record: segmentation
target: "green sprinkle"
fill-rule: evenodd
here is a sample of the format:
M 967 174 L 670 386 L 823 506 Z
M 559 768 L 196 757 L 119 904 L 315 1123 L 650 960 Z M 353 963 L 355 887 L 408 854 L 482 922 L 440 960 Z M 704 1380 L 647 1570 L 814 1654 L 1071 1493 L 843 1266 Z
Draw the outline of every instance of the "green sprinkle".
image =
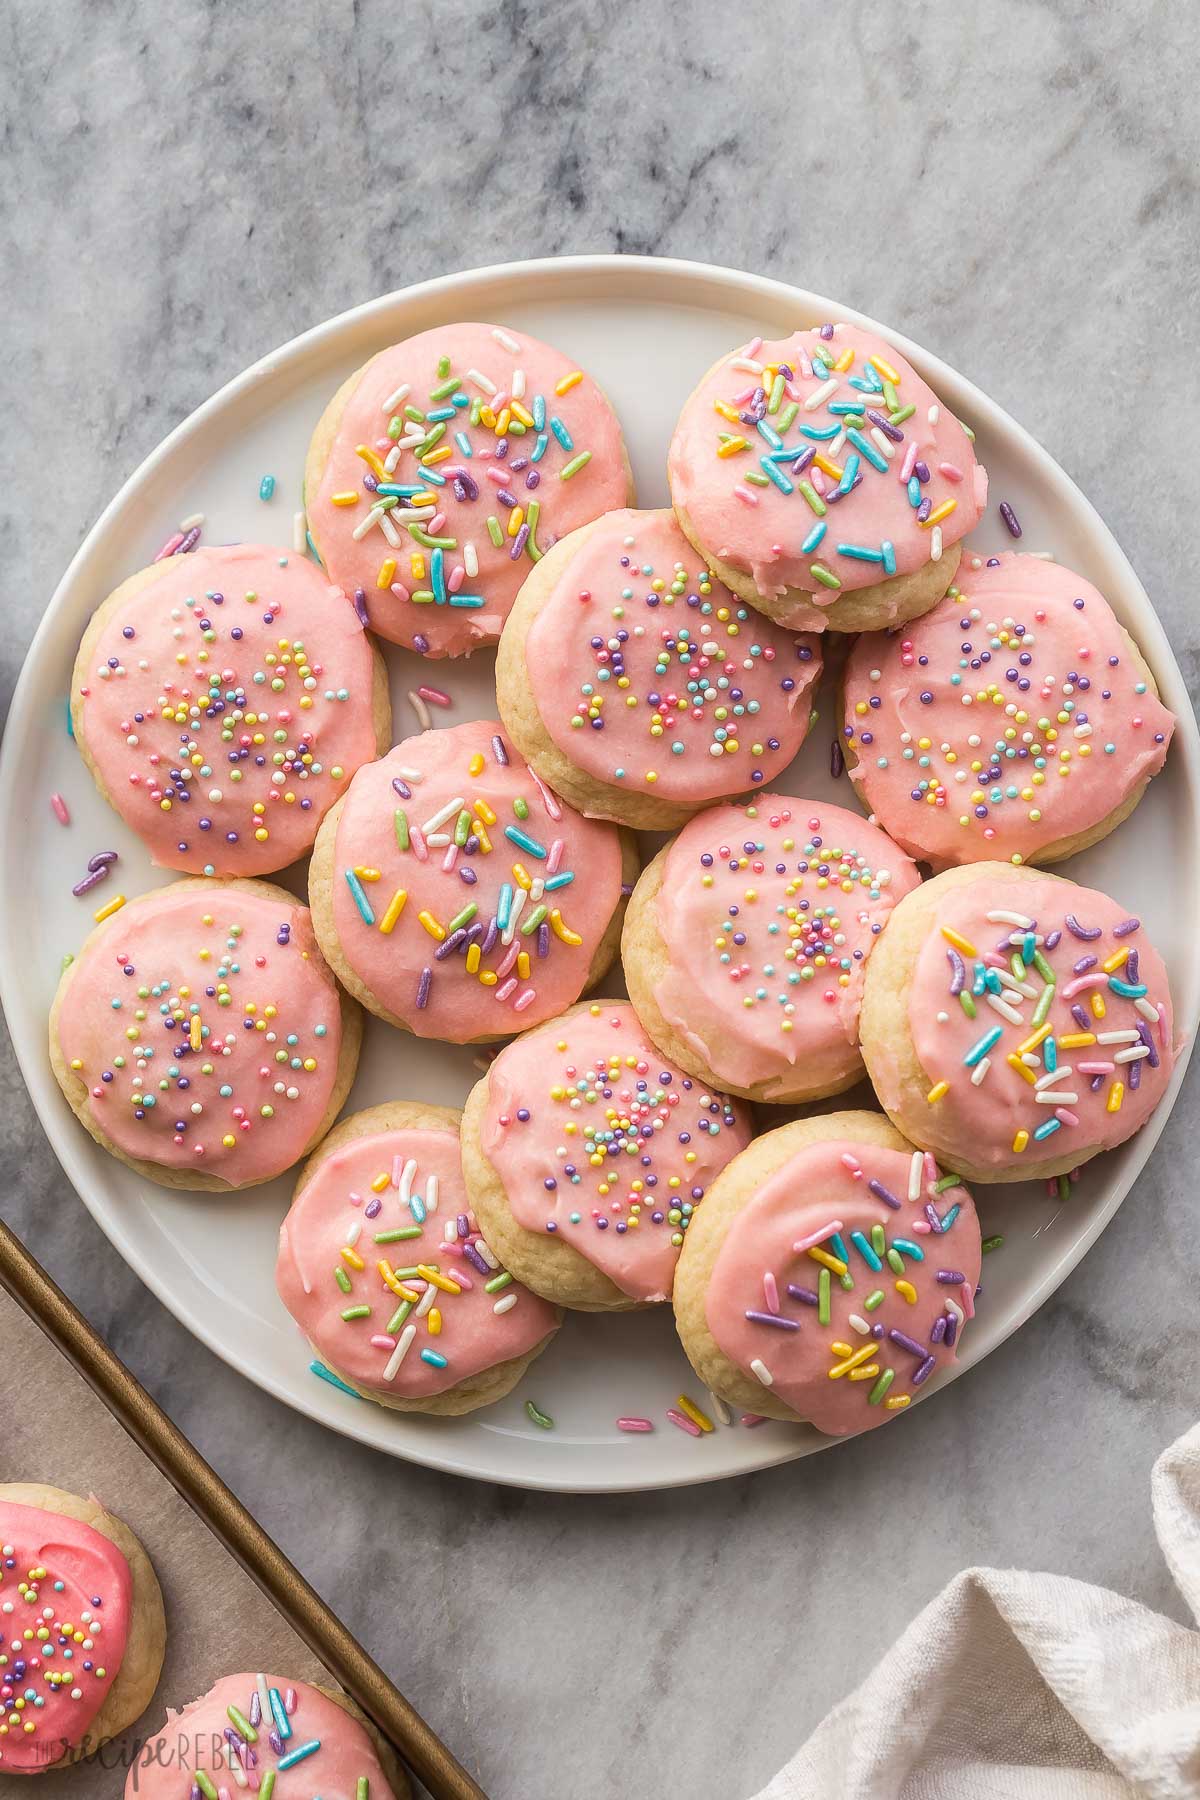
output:
M 447 930 L 448 935 L 467 925 L 475 916 L 478 910 L 476 902 L 469 902 L 462 909 L 449 923 Z
M 802 495 L 814 513 L 819 517 L 825 516 L 828 510 L 825 502 L 808 480 L 802 479 L 797 485 Z
M 437 365 L 437 375 L 440 380 L 445 378 L 449 375 L 451 368 L 451 360 L 448 354 L 444 354 L 439 357 Z M 433 394 L 431 397 L 437 398 L 439 395 Z M 456 381 L 454 385 L 458 385 Z
M 502 529 L 498 520 L 494 515 L 490 515 L 486 521 L 488 533 L 495 548 L 503 548 L 504 538 Z
M 399 1306 L 387 1323 L 386 1330 L 390 1336 L 400 1330 L 407 1318 L 412 1308 L 413 1302 L 405 1300 Z
M 464 808 L 459 814 L 456 821 L 453 842 L 459 848 L 463 848 L 466 844 L 471 830 L 471 814 Z
M 890 1267 L 897 1276 L 903 1276 L 905 1267 L 901 1254 L 894 1248 L 889 1247 L 886 1252 L 886 1259 Z
M 227 1715 L 238 1732 L 247 1743 L 252 1744 L 258 1741 L 258 1733 L 245 1716 L 232 1702 L 227 1708 Z
M 198 1769 L 193 1772 L 193 1780 L 208 1800 L 218 1800 L 217 1789 L 209 1777 L 203 1770 Z
M 335 1266 L 334 1271 L 334 1277 L 341 1290 L 345 1293 L 350 1293 L 352 1288 L 351 1282 L 344 1269 L 340 1266 Z
M 407 527 L 413 540 L 423 547 L 431 549 L 454 549 L 457 545 L 456 537 L 432 536 L 421 527 L 415 524 L 411 524 Z
M 785 382 L 782 373 L 777 373 L 772 384 L 771 394 L 768 403 L 767 410 L 769 414 L 773 415 L 777 413 L 783 398 Z
M 259 1793 L 259 1800 L 272 1800 L 272 1796 L 276 1777 L 276 1773 L 273 1769 L 265 1772 L 262 1778 Z
M 343 1310 L 341 1314 L 343 1321 L 349 1322 L 370 1316 L 371 1310 L 370 1306 L 363 1304 Z
M 1055 975 L 1045 956 L 1040 949 L 1035 949 L 1033 960 L 1034 966 L 1047 984 L 1051 986 L 1055 985 Z
M 915 405 L 911 403 L 892 412 L 889 417 L 889 422 L 895 425 L 902 424 L 915 413 Z
M 532 1422 L 544 1430 L 552 1430 L 555 1424 L 551 1417 L 538 1409 L 531 1400 L 526 1402 L 525 1411 Z
M 523 821 L 528 820 L 529 812 L 528 804 L 523 796 L 517 796 L 513 802 L 513 808 L 514 812 L 519 819 Z
M 388 1244 L 399 1241 L 409 1240 L 423 1235 L 421 1226 L 414 1225 L 388 1230 L 374 1234 L 373 1241 L 378 1244 Z
M 356 1784 L 356 1800 L 369 1800 L 369 1779 L 365 1776 L 358 1776 Z
M 960 1184 L 961 1178 L 957 1173 L 947 1173 L 934 1186 L 934 1194 L 940 1194 Z
M 830 1321 L 830 1271 L 823 1266 L 819 1271 L 818 1286 L 818 1323 L 822 1325 L 828 1325 Z
M 548 915 L 548 907 L 542 904 L 537 907 L 522 922 L 520 927 L 522 934 L 527 936 L 533 933 Z
M 868 1398 L 870 1405 L 879 1405 L 883 1399 L 895 1378 L 895 1370 L 889 1367 L 884 1369 L 870 1391 Z
M 1002 1234 L 997 1234 L 982 1240 L 981 1249 L 984 1254 L 989 1253 L 1002 1247 L 1004 1239 Z
M 508 1271 L 501 1271 L 485 1283 L 485 1292 L 490 1294 L 501 1290 L 511 1284 L 513 1277 Z
M 591 451 L 583 451 L 564 466 L 560 472 L 560 479 L 565 481 L 570 479 L 591 461 Z
M 1023 982 L 1026 978 L 1026 967 L 1024 959 L 1015 951 L 1010 958 L 1011 970 L 1016 980 Z
M 977 1009 L 974 999 L 964 988 L 958 996 L 963 1009 L 969 1019 L 977 1018 Z
M 528 534 L 525 547 L 531 561 L 536 562 L 540 560 L 542 553 L 535 543 L 535 538 L 540 511 L 540 502 L 535 499 L 529 502 L 525 521 L 528 526 Z
M 866 1299 L 864 1303 L 866 1310 L 873 1311 L 881 1304 L 885 1298 L 884 1290 L 874 1290 Z
M 824 565 L 817 561 L 810 565 L 809 572 L 817 581 L 827 588 L 840 589 L 842 584 L 839 578 Z
M 791 400 L 780 412 L 777 423 L 780 434 L 785 434 L 792 424 L 799 413 L 799 403 Z
M 877 1255 L 881 1257 L 886 1253 L 886 1239 L 883 1226 L 877 1223 L 871 1227 L 871 1241 Z
M 394 816 L 394 827 L 397 846 L 401 852 L 407 852 L 410 847 L 410 838 L 409 827 L 406 812 L 402 809 L 396 809 Z
M 1032 1024 L 1036 1027 L 1040 1026 L 1045 1020 L 1056 991 L 1054 985 L 1047 985 L 1043 989 L 1032 1016 Z
M 443 380 L 430 391 L 429 398 L 434 401 L 440 401 L 448 397 L 458 386 L 458 377 L 451 376 L 447 379 Z M 439 363 L 439 374 L 443 372 Z
M 1058 1177 L 1057 1185 L 1058 1189 L 1058 1198 L 1060 1202 L 1066 1202 L 1070 1197 L 1071 1187 L 1069 1177 L 1064 1174 Z

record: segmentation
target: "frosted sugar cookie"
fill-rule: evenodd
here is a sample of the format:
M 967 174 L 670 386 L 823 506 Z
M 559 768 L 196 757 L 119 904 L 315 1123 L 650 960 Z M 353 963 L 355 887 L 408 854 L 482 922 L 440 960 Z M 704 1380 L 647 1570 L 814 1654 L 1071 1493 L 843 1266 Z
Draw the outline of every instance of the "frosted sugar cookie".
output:
M 686 1075 L 648 1041 L 629 1002 L 603 999 L 575 1007 L 503 1048 L 468 1099 L 463 1119 L 463 1168 L 471 1201 L 493 1250 L 522 1282 L 557 1303 L 586 1310 L 619 1309 L 669 1298 L 680 1247 L 715 1175 L 751 1140 L 752 1126 L 746 1109 Z
M 790 762 L 808 733 L 812 697 L 823 665 L 817 639 L 776 626 L 713 578 L 679 529 L 672 513 L 620 510 L 563 538 L 529 574 L 502 635 L 497 662 L 497 704 L 513 741 L 543 778 L 583 813 L 646 828 L 671 828 L 714 800 L 764 786 Z
M 461 1165 L 458 1111 L 415 1103 L 392 1102 L 352 1115 L 334 1128 L 301 1172 L 290 1211 L 281 1226 L 276 1282 L 283 1301 L 326 1366 L 356 1391 L 388 1408 L 459 1415 L 499 1399 L 514 1387 L 554 1335 L 562 1315 L 512 1279 L 485 1241 L 467 1201 Z
M 868 967 L 861 1016 L 862 1052 L 878 1098 L 898 1129 L 971 1180 L 992 1182 L 1058 1176 L 1126 1140 L 1146 1122 L 1166 1090 L 1174 1063 L 1171 1001 L 1166 972 L 1139 919 L 1107 895 L 1037 870 L 987 862 L 944 872 L 902 900 Z
M 431 657 L 463 655 L 496 639 L 525 575 L 558 538 L 613 508 L 632 503 L 632 478 L 618 421 L 598 385 L 567 356 L 523 332 L 478 322 L 438 326 L 379 352 L 337 391 L 315 429 L 306 464 L 305 493 L 309 532 L 328 574 L 367 610 L 371 630 Z
M 1095 843 L 1130 814 L 1165 760 L 1174 725 L 1139 651 L 1096 588 L 1065 567 L 1035 556 L 1007 554 L 986 559 L 967 555 L 951 592 L 925 615 L 892 634 L 866 634 L 851 649 L 844 681 L 844 737 L 848 768 L 864 803 L 885 830 L 914 856 L 942 866 L 982 859 L 1047 862 L 1063 859 Z
M 718 578 L 761 611 L 793 629 L 859 631 L 891 626 L 923 613 L 945 593 L 958 567 L 960 540 L 979 522 L 988 487 L 969 434 L 901 355 L 882 339 L 852 324 L 827 324 L 770 342 L 757 339 L 714 364 L 684 405 L 667 459 L 671 496 L 680 525 Z
M 621 953 L 631 999 L 650 1037 L 690 1073 L 715 1086 L 760 1101 L 803 1101 L 841 1092 L 862 1076 L 857 1027 L 864 968 L 897 901 L 918 884 L 918 873 L 909 858 L 861 816 L 823 803 L 768 792 L 745 806 L 716 806 L 693 819 L 644 870 L 629 901 Z
M 222 876 L 262 875 L 284 867 L 309 851 L 322 817 L 360 765 L 389 747 L 391 720 L 386 670 L 349 601 L 306 559 L 269 546 L 233 545 L 168 558 L 128 578 L 99 606 L 83 637 L 72 678 L 71 715 L 75 741 L 102 794 L 146 844 L 155 864 L 192 873 Z
M 718 1177 L 684 1244 L 673 1299 L 681 1342 L 701 1381 L 725 1401 L 773 1418 L 808 1421 L 823 1433 L 844 1437 L 882 1424 L 919 1398 L 930 1378 L 955 1362 L 963 1330 L 972 1317 L 981 1261 L 980 1232 L 973 1201 L 954 1175 L 942 1177 L 932 1157 L 915 1150 L 876 1113 L 841 1112 L 786 1125 L 761 1137 Z

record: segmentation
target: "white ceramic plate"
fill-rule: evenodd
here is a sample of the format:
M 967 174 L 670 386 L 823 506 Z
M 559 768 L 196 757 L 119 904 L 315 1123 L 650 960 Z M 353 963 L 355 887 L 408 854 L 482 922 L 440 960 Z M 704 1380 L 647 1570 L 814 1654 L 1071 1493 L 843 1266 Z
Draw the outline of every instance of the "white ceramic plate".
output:
M 377 348 L 443 321 L 477 317 L 526 329 L 571 352 L 605 387 L 624 425 L 643 506 L 666 503 L 665 456 L 674 419 L 693 384 L 722 351 L 760 331 L 769 338 L 834 317 L 855 321 L 888 335 L 975 432 L 994 500 L 974 543 L 987 550 L 1009 544 L 995 507 L 1007 498 L 1025 527 L 1023 548 L 1049 549 L 1097 583 L 1139 641 L 1180 724 L 1166 769 L 1130 822 L 1065 872 L 1110 891 L 1145 919 L 1171 973 L 1178 1028 L 1191 1040 L 1200 1007 L 1200 953 L 1191 920 L 1170 896 L 1197 892 L 1200 857 L 1200 739 L 1181 675 L 1145 593 L 1112 536 L 1070 480 L 1020 427 L 962 377 L 888 329 L 823 298 L 754 276 L 681 262 L 583 256 L 502 266 L 436 280 L 360 307 L 311 331 L 249 369 L 183 423 L 132 476 L 89 534 L 48 607 L 16 691 L 0 768 L 0 988 L 25 1079 L 60 1162 L 85 1204 L 138 1275 L 197 1337 L 264 1388 L 336 1430 L 422 1464 L 515 1485 L 587 1492 L 684 1485 L 778 1463 L 826 1447 L 830 1441 L 800 1426 L 726 1427 L 695 1441 L 664 1419 L 681 1388 L 704 1401 L 674 1337 L 669 1309 L 616 1319 L 574 1314 L 515 1395 L 487 1412 L 445 1422 L 385 1411 L 329 1386 L 309 1373 L 310 1353 L 275 1295 L 272 1275 L 278 1224 L 291 1196 L 288 1178 L 232 1199 L 189 1195 L 148 1184 L 98 1148 L 70 1113 L 46 1062 L 45 1021 L 63 957 L 87 935 L 94 906 L 118 890 L 131 896 L 168 880 L 99 799 L 65 732 L 64 706 L 75 650 L 91 610 L 125 576 L 147 563 L 182 516 L 205 513 L 204 542 L 256 539 L 290 545 L 308 434 L 331 392 Z M 1183 1077 L 1183 1060 L 1155 1120 L 1119 1152 L 1091 1163 L 1065 1208 L 1032 1185 L 983 1189 L 979 1206 L 986 1230 L 1004 1232 L 1005 1246 L 985 1263 L 985 1293 L 956 1374 L 996 1347 L 1052 1293 L 1110 1219 L 1149 1156 Z M 476 1075 L 470 1052 L 411 1039 L 372 1019 L 350 1109 L 402 1096 L 459 1105 Z M 850 784 L 829 779 L 832 707 L 827 689 L 810 743 L 778 787 L 854 806 Z M 437 663 L 424 678 L 453 692 L 455 708 L 437 721 L 493 715 L 493 656 L 482 652 L 468 664 Z M 69 892 L 93 851 L 114 845 L 121 853 L 118 878 L 81 901 Z M 417 659 L 388 645 L 399 737 L 416 727 L 404 693 L 417 684 Z M 621 1413 L 654 1418 L 655 1433 L 630 1437 L 614 1428 Z M 552 1433 L 533 1426 L 524 1409 L 529 1398 L 557 1421 Z M 66 830 L 52 816 L 48 796 L 64 794 L 73 820 Z M 269 504 L 257 497 L 264 473 L 278 483 Z

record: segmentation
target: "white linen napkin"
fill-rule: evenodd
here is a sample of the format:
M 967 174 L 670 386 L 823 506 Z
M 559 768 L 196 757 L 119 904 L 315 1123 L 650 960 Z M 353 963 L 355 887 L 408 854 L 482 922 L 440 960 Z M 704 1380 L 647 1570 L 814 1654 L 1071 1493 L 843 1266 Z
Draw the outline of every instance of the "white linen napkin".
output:
M 974 1567 L 957 1576 L 918 1616 L 857 1690 L 832 1711 L 755 1800 L 1124 1800 L 1128 1795 L 1173 1800 L 1200 1797 L 1200 1634 L 1116 1594 L 1066 1577 Z M 1200 1622 L 1200 1423 L 1159 1456 L 1151 1476 L 1155 1527 L 1164 1556 L 1193 1616 Z

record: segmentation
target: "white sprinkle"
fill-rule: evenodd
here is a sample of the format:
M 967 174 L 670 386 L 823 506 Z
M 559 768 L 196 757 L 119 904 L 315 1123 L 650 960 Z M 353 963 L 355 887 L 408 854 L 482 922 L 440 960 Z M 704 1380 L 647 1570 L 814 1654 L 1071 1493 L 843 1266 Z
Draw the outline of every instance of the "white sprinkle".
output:
M 346 1234 L 346 1243 L 348 1247 L 353 1248 L 361 1234 L 362 1226 L 362 1221 L 359 1219 L 355 1219 Z
M 388 452 L 384 460 L 384 467 L 386 472 L 393 473 L 398 465 L 402 451 L 402 445 L 397 442 Z
M 307 548 L 306 531 L 306 516 L 304 510 L 295 512 L 293 519 L 293 550 L 302 554 Z
M 272 1718 L 268 1689 L 264 1673 L 256 1673 L 255 1680 L 263 1719 L 268 1720 Z
M 985 994 L 986 1002 L 997 1012 L 1009 1022 L 1018 1025 L 1023 1025 L 1025 1021 L 1023 1015 L 1013 1006 L 990 991 Z
M 409 1158 L 404 1165 L 398 1185 L 398 1193 L 400 1204 L 407 1207 L 410 1199 L 411 1186 L 417 1167 L 415 1159 Z
M 383 401 L 381 409 L 384 413 L 392 413 L 408 396 L 411 390 L 409 383 L 402 383 Z
M 478 1254 L 493 1271 L 500 1267 L 498 1260 L 481 1236 L 476 1241 L 474 1247 Z
M 848 1318 L 848 1322 L 855 1331 L 861 1335 L 869 1335 L 870 1331 L 870 1326 L 868 1322 L 858 1314 L 851 1314 Z
M 503 1296 L 494 1304 L 493 1309 L 494 1314 L 502 1314 L 510 1310 L 517 1303 L 518 1295 L 514 1293 L 510 1293 Z
M 403 547 L 403 540 L 395 526 L 389 513 L 385 510 L 380 517 L 380 526 L 386 540 L 391 548 L 398 549 Z
M 357 541 L 361 539 L 378 524 L 383 515 L 384 508 L 374 505 L 368 512 L 364 518 L 354 529 L 352 533 L 352 538 Z
M 1014 911 L 996 909 L 989 911 L 986 915 L 988 922 L 996 924 L 1006 924 L 1017 927 L 1023 931 L 1027 931 L 1033 928 L 1033 920 L 1022 914 Z
M 1086 738 L 1092 736 L 1093 727 L 1089 724 L 1083 724 L 1075 727 L 1073 734 L 1076 738 Z
M 1149 1047 L 1145 1045 L 1134 1046 L 1115 1052 L 1113 1058 L 1114 1063 L 1122 1064 L 1135 1062 L 1150 1055 Z
M 473 383 L 484 395 L 493 396 L 496 392 L 496 386 L 489 378 L 476 369 L 472 368 L 466 372 L 465 379 Z
M 894 457 L 896 447 L 878 427 L 872 427 L 869 435 L 884 456 L 890 460 Z M 935 532 L 938 527 L 934 527 Z
M 416 1334 L 416 1326 L 410 1322 L 406 1324 L 384 1370 L 384 1380 L 394 1379 L 410 1348 Z
M 422 770 L 409 766 L 401 766 L 397 772 L 406 783 L 418 784 L 424 780 L 425 776 Z
M 1140 1035 L 1136 1030 L 1128 1029 L 1120 1029 L 1097 1034 L 1096 1040 L 1098 1044 L 1128 1044 L 1140 1042 Z M 1157 1014 L 1154 1021 L 1157 1022 Z
M 512 398 L 519 400 L 523 399 L 526 387 L 526 376 L 523 368 L 514 370 L 510 386 Z
M 749 357 L 737 357 L 730 359 L 727 367 L 737 371 L 753 374 L 757 376 L 763 373 L 763 364 Z
M 991 1065 L 989 1056 L 984 1056 L 976 1065 L 971 1074 L 971 1085 L 979 1086 L 984 1079 Z
M 941 560 L 943 546 L 941 526 L 937 525 L 931 529 L 930 558 L 933 563 Z
M 814 411 L 819 407 L 837 390 L 839 383 L 838 378 L 830 378 L 810 394 L 803 403 L 804 410 Z
M 1036 1092 L 1034 1097 L 1036 1103 L 1048 1105 L 1073 1105 L 1078 1103 L 1079 1097 L 1078 1093 L 1067 1091 L 1054 1091 L 1046 1089 Z
M 181 520 L 178 527 L 179 531 L 185 533 L 205 523 L 205 517 L 203 513 L 197 512 Z
M 920 1198 L 923 1172 L 923 1154 L 919 1151 L 915 1151 L 911 1159 L 908 1189 L 908 1200 L 915 1202 Z
M 1035 1089 L 1039 1090 L 1045 1088 L 1052 1087 L 1054 1083 L 1074 1072 L 1072 1065 L 1061 1065 L 1041 1076 L 1035 1083 Z
M 444 1241 L 448 1243 L 453 1242 L 457 1240 L 457 1221 L 448 1217 L 444 1222 Z
M 1160 1022 L 1157 1008 L 1144 996 L 1140 996 L 1135 999 L 1135 1009 L 1151 1023 L 1156 1024 Z
M 1009 971 L 999 967 L 996 972 L 1001 982 L 1009 991 L 1017 993 L 1026 998 L 1034 998 L 1038 991 L 1032 985 L 1018 981 Z
M 429 731 L 433 725 L 432 718 L 427 705 L 422 696 L 415 691 L 409 690 L 407 697 L 412 707 L 422 731 Z M 429 838 L 429 842 L 433 842 L 433 838 Z
M 425 1202 L 427 1215 L 437 1211 L 439 1196 L 439 1177 L 435 1174 L 430 1174 L 426 1179 Z
M 479 569 L 478 557 L 476 547 L 473 541 L 468 541 L 464 546 L 463 558 L 465 575 L 472 579 L 478 575 Z
M 720 1424 L 727 1426 L 731 1424 L 733 1416 L 730 1408 L 725 1401 L 711 1390 L 707 1391 L 710 1412 Z
M 494 340 L 511 353 L 516 354 L 520 352 L 521 346 L 518 340 L 500 328 L 493 328 L 492 335 Z
M 424 1318 L 436 1303 L 439 1291 L 433 1283 L 429 1283 L 426 1288 L 417 1306 L 415 1316 L 419 1318 Z
M 751 1370 L 764 1387 L 769 1387 L 773 1385 L 773 1376 L 761 1359 L 755 1358 L 750 1365 Z
M 940 416 L 940 407 L 935 403 L 929 407 L 927 415 L 928 423 L 934 426 L 938 423 Z
M 428 835 L 436 830 L 453 816 L 457 816 L 464 808 L 464 798 L 460 796 L 451 800 L 444 805 L 422 824 L 422 830 Z
M 509 922 L 501 940 L 503 944 L 508 945 L 512 942 L 522 912 L 528 898 L 526 890 L 520 888 L 510 913 Z

